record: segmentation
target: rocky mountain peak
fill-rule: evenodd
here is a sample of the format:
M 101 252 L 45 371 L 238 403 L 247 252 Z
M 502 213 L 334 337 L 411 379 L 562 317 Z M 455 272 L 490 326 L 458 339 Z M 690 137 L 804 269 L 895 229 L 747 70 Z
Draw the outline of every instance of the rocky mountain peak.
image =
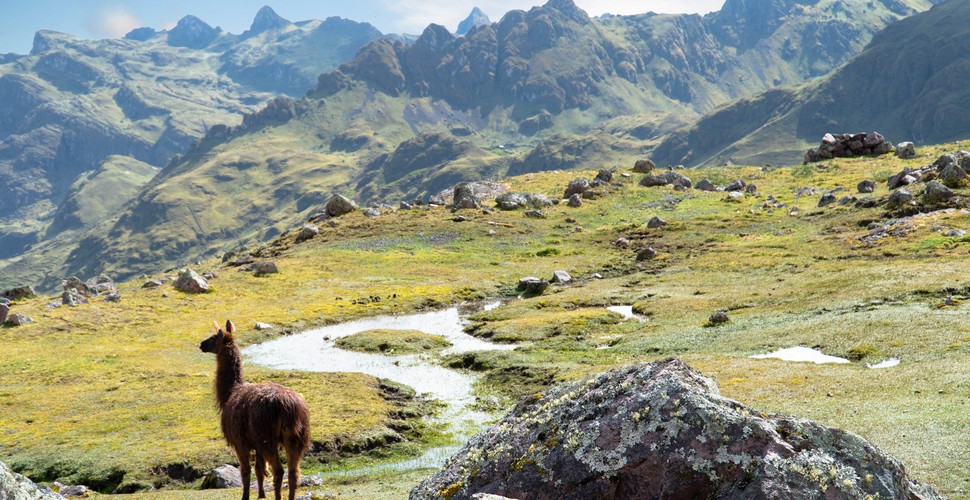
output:
M 179 20 L 175 27 L 168 34 L 168 44 L 172 46 L 199 49 L 206 47 L 218 36 L 220 30 L 212 27 L 197 17 L 192 15 L 188 15 Z
M 60 46 L 66 44 L 76 41 L 76 38 L 68 34 L 50 30 L 38 30 L 35 34 L 30 54 L 36 54 L 48 51 Z
M 278 15 L 269 5 L 263 7 L 258 11 L 250 28 L 246 34 L 253 35 L 267 31 L 282 29 L 292 24 L 290 21 Z
M 545 9 L 553 9 L 558 11 L 571 20 L 581 23 L 587 23 L 590 19 L 587 13 L 578 7 L 573 0 L 550 0 L 542 7 Z
M 714 31 L 720 35 L 733 45 L 744 47 L 749 47 L 773 33 L 783 22 L 783 18 L 798 4 L 809 5 L 817 4 L 819 0 L 726 0 L 721 10 L 711 15 L 713 20 Z
M 490 20 L 486 14 L 477 7 L 474 7 L 468 17 L 467 17 L 457 26 L 456 34 L 460 36 L 464 35 L 469 32 L 472 28 L 483 25 L 490 24 Z
M 127 33 L 124 37 L 126 39 L 140 41 L 145 41 L 153 37 L 157 34 L 156 30 L 150 27 L 140 27 L 132 30 Z

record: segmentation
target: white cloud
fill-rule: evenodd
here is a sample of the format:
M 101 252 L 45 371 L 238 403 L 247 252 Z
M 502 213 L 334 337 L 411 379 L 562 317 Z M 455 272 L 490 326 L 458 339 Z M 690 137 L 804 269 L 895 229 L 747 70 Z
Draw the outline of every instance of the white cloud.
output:
M 453 30 L 461 20 L 465 18 L 473 7 L 479 7 L 494 21 L 498 21 L 504 13 L 514 9 L 529 10 L 532 6 L 544 4 L 546 0 L 378 0 L 381 10 L 394 14 L 390 22 L 394 31 L 418 34 L 431 22 L 444 25 Z M 605 13 L 620 14 L 638 14 L 651 11 L 665 13 L 704 13 L 720 9 L 723 0 L 575 0 L 578 6 L 594 17 Z
M 143 25 L 139 19 L 130 11 L 124 8 L 115 8 L 100 12 L 97 18 L 93 19 L 89 23 L 89 30 L 96 36 L 110 38 L 118 38 L 123 36 L 133 29 Z

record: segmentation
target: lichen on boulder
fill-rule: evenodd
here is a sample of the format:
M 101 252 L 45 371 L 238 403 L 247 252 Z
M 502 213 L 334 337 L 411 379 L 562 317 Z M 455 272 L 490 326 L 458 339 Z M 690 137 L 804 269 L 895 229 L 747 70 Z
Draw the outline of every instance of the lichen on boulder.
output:
M 574 384 L 561 386 L 525 399 L 493 427 L 477 435 L 437 473 L 411 490 L 411 500 L 436 498 L 467 499 L 478 493 L 498 494 L 513 498 L 603 499 L 636 498 L 940 498 L 933 490 L 908 478 L 902 464 L 855 434 L 806 420 L 760 412 L 721 396 L 714 382 L 676 358 L 615 369 Z

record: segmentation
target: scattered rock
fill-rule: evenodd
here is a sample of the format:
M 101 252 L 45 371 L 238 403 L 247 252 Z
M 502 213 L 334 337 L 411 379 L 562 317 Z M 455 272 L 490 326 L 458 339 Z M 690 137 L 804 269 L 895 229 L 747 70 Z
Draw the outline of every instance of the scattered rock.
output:
M 7 319 L 7 324 L 15 326 L 21 326 L 33 323 L 33 319 L 23 314 L 18 313 L 14 313 L 9 315 Z
M 949 230 L 944 233 L 945 236 L 950 237 L 963 237 L 967 235 L 966 231 L 957 229 L 952 229 L 954 230 Z
M 648 159 L 640 159 L 635 162 L 633 169 L 633 173 L 649 173 L 657 167 L 654 162 Z
M 583 201 L 581 195 L 577 193 L 570 196 L 567 203 L 567 207 L 576 208 L 583 206 Z
M 296 243 L 301 243 L 309 240 L 315 237 L 320 233 L 320 229 L 316 226 L 312 224 L 304 224 L 301 228 L 299 232 L 296 237 Z
M 533 277 L 524 277 L 519 280 L 518 289 L 520 291 L 530 295 L 539 295 L 549 288 L 550 284 L 548 281 Z
M 710 192 L 716 190 L 716 186 L 710 181 L 706 178 L 704 178 L 695 185 L 695 189 L 702 191 L 706 191 Z
M 857 186 L 858 193 L 873 193 L 875 189 L 876 185 L 875 180 L 862 180 Z
M 804 161 L 808 163 L 838 157 L 865 156 L 870 155 L 880 155 L 888 153 L 893 150 L 893 145 L 877 132 L 846 134 L 837 134 L 825 133 L 818 149 L 810 150 L 805 154 Z
M 564 284 L 570 283 L 573 279 L 570 274 L 565 271 L 561 270 L 556 270 L 553 274 L 551 281 L 551 283 L 555 283 Z
M 746 195 L 740 191 L 731 191 L 727 193 L 723 201 L 734 202 L 739 202 L 743 201 Z
M 649 175 L 644 177 L 639 183 L 641 186 L 650 187 L 670 185 L 687 189 L 691 187 L 692 183 L 690 179 L 684 175 L 677 172 L 668 171 L 660 175 Z
M 19 499 L 42 500 L 63 500 L 64 497 L 52 491 L 48 488 L 37 485 L 24 476 L 16 473 L 5 464 L 0 461 L 0 499 L 21 500 Z
M 353 201 L 341 195 L 337 194 L 332 196 L 325 206 L 325 213 L 331 217 L 338 217 L 354 211 L 358 209 L 358 205 Z
M 201 485 L 201 489 L 217 489 L 242 488 L 242 482 L 241 475 L 238 468 L 227 464 L 216 468 L 211 471 L 204 477 Z
M 836 202 L 837 200 L 836 196 L 831 192 L 823 194 L 818 204 L 818 207 L 823 207 L 831 204 Z
M 445 491 L 452 500 L 467 499 L 478 492 L 499 492 L 512 498 L 601 499 L 654 498 L 661 492 L 672 498 L 935 498 L 941 498 L 931 488 L 907 478 L 903 464 L 855 434 L 802 419 L 761 412 L 721 396 L 714 381 L 698 373 L 677 358 L 615 369 L 574 384 L 562 385 L 520 401 L 500 422 L 474 437 L 436 473 L 411 490 L 410 500 L 442 498 Z
M 725 186 L 724 190 L 729 192 L 734 191 L 743 191 L 746 185 L 742 179 L 736 179 Z
M 552 206 L 553 203 L 544 195 L 535 193 L 505 193 L 495 198 L 496 206 L 502 210 L 514 210 L 526 208 L 540 209 Z
M 754 184 L 747 184 L 745 187 L 744 192 L 748 194 L 755 195 L 757 192 L 757 186 Z
M 648 228 L 659 228 L 668 225 L 666 221 L 656 216 L 655 216 L 648 220 L 647 225 Z
M 627 238 L 621 237 L 613 241 L 613 245 L 614 245 L 620 248 L 627 248 L 630 246 L 630 242 Z
M 376 208 L 372 207 L 367 207 L 363 212 L 363 214 L 367 217 L 371 218 L 380 216 L 381 214 L 380 210 Z
M 146 289 L 152 289 L 161 287 L 163 285 L 162 281 L 158 280 L 149 280 L 143 284 L 141 288 Z
M 947 165 L 939 171 L 937 178 L 946 186 L 952 188 L 958 188 L 965 182 L 968 176 L 966 171 L 955 163 L 952 163 Z
M 564 193 L 563 198 L 566 199 L 570 198 L 574 194 L 582 194 L 591 189 L 589 181 L 584 178 L 578 178 L 569 182 L 569 183 Z
M 910 203 L 913 199 L 912 194 L 908 191 L 904 189 L 898 189 L 891 194 L 888 199 L 887 203 L 890 208 L 898 208 Z
M 647 248 L 640 250 L 637 255 L 636 258 L 637 261 L 641 261 L 652 260 L 657 256 L 657 252 L 651 247 L 647 247 Z
M 0 325 L 2 325 L 6 322 L 10 309 L 9 304 L 4 304 L 0 303 Z
M 217 273 L 213 271 L 207 271 L 202 274 L 202 275 L 205 279 L 210 281 L 219 277 L 218 273 Z
M 913 142 L 906 142 L 902 142 L 897 145 L 896 148 L 895 156 L 904 159 L 912 159 L 916 157 L 916 151 Z
M 717 325 L 725 323 L 731 321 L 726 311 L 720 310 L 712 314 L 709 318 L 709 323 L 713 325 Z
M 254 328 L 255 330 L 260 331 L 272 329 L 274 328 L 274 326 L 270 324 L 261 322 L 256 322 Z
M 474 209 L 479 207 L 480 203 L 474 189 L 470 183 L 465 182 L 455 185 L 453 192 L 453 209 Z
M 401 201 L 399 204 L 399 209 L 402 210 L 409 210 L 413 209 L 413 205 L 405 201 Z
M 428 203 L 430 205 L 438 206 L 442 206 L 446 205 L 444 197 L 439 195 L 429 196 Z
M 593 181 L 591 185 L 595 186 L 599 186 L 606 185 L 612 182 L 613 178 L 613 172 L 608 169 L 600 169 Z
M 954 195 L 953 191 L 940 182 L 935 180 L 927 183 L 922 198 L 923 203 L 927 205 L 935 205 L 942 204 L 950 200 Z
M 174 284 L 174 288 L 185 293 L 204 293 L 208 291 L 209 287 L 207 280 L 206 280 L 192 269 L 180 270 L 178 277 Z
M 120 303 L 122 299 L 120 293 L 116 292 L 104 296 L 103 302 L 118 303 Z
M 16 301 L 28 299 L 36 297 L 36 294 L 32 286 L 21 286 L 8 290 L 3 293 L 4 297 L 12 301 Z
M 460 215 L 453 218 L 452 219 L 453 222 L 465 222 L 469 220 L 467 217 L 463 216 Z
M 65 497 L 74 497 L 78 496 L 87 497 L 90 491 L 88 487 L 83 485 L 65 485 L 59 482 L 55 482 L 51 484 L 53 491 Z
M 524 216 L 531 218 L 543 219 L 547 218 L 544 212 L 540 210 L 528 210 L 524 212 Z
M 71 288 L 62 292 L 62 304 L 66 306 L 71 306 L 73 307 L 78 306 L 83 303 L 87 303 L 88 301 L 85 297 L 80 294 L 77 289 Z
M 262 261 L 253 263 L 252 268 L 253 273 L 257 276 L 261 276 L 271 274 L 277 274 L 280 272 L 278 266 L 274 262 L 266 261 Z

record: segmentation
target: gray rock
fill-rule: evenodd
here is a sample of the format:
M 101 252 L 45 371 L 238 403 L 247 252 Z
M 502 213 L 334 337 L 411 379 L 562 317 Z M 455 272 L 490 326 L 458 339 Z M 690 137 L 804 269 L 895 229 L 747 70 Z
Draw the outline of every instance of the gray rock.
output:
M 651 246 L 639 251 L 636 257 L 636 261 L 642 261 L 651 260 L 655 258 L 657 254 L 656 249 L 655 251 Z
M 499 209 L 506 210 L 514 210 L 526 208 L 539 209 L 551 206 L 553 203 L 544 195 L 536 193 L 504 193 L 495 198 L 496 205 Z
M 453 191 L 453 205 L 455 209 L 474 209 L 479 207 L 480 203 L 474 189 L 470 183 L 463 182 L 456 185 Z
M 367 217 L 371 218 L 380 216 L 381 214 L 380 210 L 378 209 L 373 207 L 369 207 L 364 210 L 363 214 Z
M 823 194 L 818 204 L 818 207 L 823 207 L 831 204 L 837 202 L 837 198 L 832 192 Z
M 6 305 L 10 305 L 11 303 L 10 299 L 6 298 L 7 297 L 0 296 L 0 304 Z
M 950 237 L 963 237 L 967 235 L 966 231 L 957 229 L 952 229 L 954 230 L 949 230 L 944 233 L 945 236 Z
M 37 485 L 24 476 L 16 473 L 5 464 L 0 461 L 0 499 L 7 500 L 63 500 L 64 497 L 52 491 L 48 488 Z
M 204 477 L 201 485 L 201 489 L 217 489 L 240 488 L 243 486 L 240 472 L 238 468 L 227 464 L 216 468 L 211 471 Z
M 5 291 L 3 294 L 4 297 L 12 301 L 17 301 L 36 297 L 36 294 L 32 286 L 21 286 Z
M 296 239 L 296 243 L 301 243 L 309 240 L 315 237 L 320 233 L 320 229 L 316 226 L 312 224 L 304 224 L 297 235 Z
M 33 319 L 23 314 L 15 313 L 9 315 L 7 319 L 7 323 L 16 326 L 21 326 L 33 323 Z
M 898 189 L 889 196 L 887 201 L 887 205 L 891 208 L 898 208 L 910 203 L 913 199 L 912 194 L 908 191 L 904 189 Z
M 654 162 L 648 159 L 640 159 L 635 162 L 633 169 L 633 172 L 638 173 L 649 173 L 657 167 Z
M 754 184 L 747 184 L 745 187 L 744 191 L 745 193 L 753 195 L 757 193 L 757 186 Z
M 413 205 L 405 201 L 401 201 L 399 205 L 399 209 L 402 210 L 409 210 L 413 209 Z
M 83 303 L 87 303 L 88 301 L 85 297 L 80 294 L 77 289 L 71 288 L 64 291 L 62 295 L 62 304 L 66 306 L 77 306 Z
M 896 145 L 896 149 L 895 156 L 904 159 L 912 159 L 916 157 L 916 150 L 914 144 L 911 142 L 902 142 Z
M 83 485 L 65 485 L 55 481 L 51 486 L 55 492 L 65 497 L 72 497 L 79 496 L 83 497 L 88 495 L 90 491 L 88 487 Z
M 729 192 L 734 191 L 743 191 L 746 185 L 742 179 L 736 179 L 725 186 L 724 190 Z
M 266 261 L 262 261 L 253 263 L 252 270 L 255 275 L 260 276 L 271 274 L 277 274 L 280 272 L 278 266 L 274 262 Z
M 874 192 L 876 184 L 875 181 L 866 179 L 862 181 L 857 185 L 857 189 L 859 193 L 870 193 Z
M 570 283 L 573 279 L 570 274 L 565 271 L 561 270 L 556 270 L 553 274 L 551 281 L 553 283 L 565 284 Z
M 696 184 L 695 189 L 702 191 L 706 191 L 710 192 L 716 190 L 716 186 L 710 181 L 706 177 Z
M 570 198 L 574 194 L 582 194 L 591 189 L 589 181 L 584 178 L 578 178 L 569 182 L 569 183 L 564 193 L 563 198 L 566 199 Z
M 549 288 L 550 284 L 548 281 L 533 277 L 524 277 L 519 280 L 518 289 L 520 291 L 530 295 L 537 295 L 542 294 L 545 290 Z
M 477 493 L 471 496 L 471 500 L 519 500 L 517 499 L 511 499 L 513 498 L 498 495 L 483 493 Z
M 720 310 L 712 314 L 709 318 L 709 323 L 714 325 L 722 324 L 731 321 L 726 311 Z
M 544 212 L 540 210 L 528 210 L 524 212 L 524 216 L 531 218 L 543 219 L 547 218 Z
M 158 280 L 149 280 L 144 283 L 141 288 L 146 289 L 152 289 L 161 287 L 163 285 L 162 281 Z
M 354 211 L 358 209 L 357 203 L 341 195 L 337 194 L 332 196 L 325 206 L 325 210 L 326 214 L 332 217 L 337 217 Z
M 256 322 L 254 328 L 255 330 L 260 331 L 272 329 L 274 328 L 274 326 L 270 324 L 261 322 Z
M 690 188 L 692 184 L 691 180 L 686 176 L 677 172 L 667 171 L 660 175 L 649 175 L 644 177 L 639 183 L 641 186 L 650 187 L 672 185 L 676 188 L 678 187 L 686 189 Z
M 442 206 L 446 204 L 444 199 L 445 198 L 439 195 L 429 196 L 428 203 L 429 205 L 433 205 Z
M 965 182 L 968 176 L 965 170 L 953 162 L 944 167 L 938 174 L 937 178 L 946 186 L 952 188 L 958 188 Z
M 743 200 L 746 196 L 743 192 L 739 191 L 729 191 L 723 200 L 733 202 L 739 202 Z
M 656 216 L 655 216 L 648 220 L 647 225 L 648 228 L 659 228 L 668 225 L 668 223 L 662 219 Z
M 0 325 L 2 325 L 6 322 L 10 309 L 9 304 L 0 304 Z
M 944 203 L 954 196 L 954 192 L 941 183 L 934 180 L 926 184 L 926 187 L 921 199 L 924 204 L 931 205 L 936 205 Z
M 621 237 L 613 241 L 614 245 L 620 248 L 627 248 L 630 246 L 630 242 L 627 238 Z
M 203 293 L 208 291 L 209 285 L 205 279 L 192 269 L 184 269 L 179 272 L 178 277 L 174 283 L 174 288 L 185 293 Z
M 941 170 L 949 166 L 958 166 L 958 161 L 956 155 L 947 153 L 942 155 L 936 160 L 933 162 L 932 166 L 938 170 Z
M 104 296 L 103 302 L 120 303 L 122 299 L 120 292 L 114 292 Z
M 721 396 L 714 381 L 693 370 L 678 358 L 615 369 L 576 383 L 554 387 L 532 397 L 524 398 L 493 427 L 475 436 L 435 474 L 412 489 L 409 500 L 439 499 L 447 488 L 451 500 L 466 500 L 476 493 L 498 492 L 512 498 L 541 498 L 571 500 L 604 500 L 654 498 L 925 498 L 941 498 L 935 491 L 910 479 L 901 463 L 855 434 L 802 419 L 762 412 Z
M 609 184 L 613 179 L 613 172 L 608 169 L 600 169 L 596 176 L 591 184 L 598 186 L 603 185 Z
M 575 208 L 581 207 L 583 204 L 582 196 L 578 193 L 570 196 L 567 205 L 568 207 Z

